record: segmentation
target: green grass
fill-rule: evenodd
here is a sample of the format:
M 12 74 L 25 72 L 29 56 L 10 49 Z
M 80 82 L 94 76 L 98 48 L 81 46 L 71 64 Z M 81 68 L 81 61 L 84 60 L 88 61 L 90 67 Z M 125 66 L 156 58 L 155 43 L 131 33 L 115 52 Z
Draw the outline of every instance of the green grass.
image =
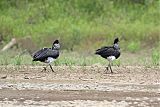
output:
M 140 48 L 140 43 L 138 42 L 133 42 L 129 43 L 127 47 L 128 51 L 129 51 L 133 53 L 137 52 Z
M 76 52 L 62 51 L 59 58 L 51 65 L 60 66 L 75 66 L 73 65 L 82 66 L 89 66 L 97 64 L 99 65 L 103 65 L 107 66 L 108 65 L 108 61 L 106 59 L 102 58 L 99 56 L 95 55 L 92 53 L 84 53 Z M 114 66 L 123 66 L 128 65 L 132 66 L 136 65 L 149 66 L 159 66 L 160 58 L 159 54 L 160 55 L 158 50 L 154 50 L 152 53 L 148 53 L 136 55 L 129 53 L 127 53 L 123 52 L 118 60 L 115 60 L 113 63 Z M 32 57 L 28 54 L 25 53 L 25 54 L 20 55 L 21 51 L 20 50 L 14 51 L 16 50 L 12 50 L 10 51 L 4 52 L 0 54 L 0 65 L 10 66 L 28 65 L 37 66 L 42 65 L 46 65 L 46 64 L 39 62 L 34 62 L 32 61 Z
M 153 65 L 160 65 L 160 52 L 159 51 L 155 49 L 154 51 L 153 49 L 152 56 L 152 61 Z
M 73 0 L 0 0 L 0 25 L 0 34 L 6 43 L 13 37 L 21 38 L 27 36 L 31 36 L 34 41 L 41 47 L 47 45 L 55 39 L 60 39 L 63 49 L 72 50 L 81 50 L 87 49 L 91 50 L 96 48 L 101 45 L 111 44 L 115 36 L 120 37 L 122 47 L 123 46 L 130 45 L 131 40 L 136 44 L 128 48 L 132 51 L 137 51 L 136 43 L 140 43 L 148 45 L 157 43 L 160 32 L 160 10 L 160 0 L 154 0 L 147 2 L 150 0 L 141 0 L 139 3 L 134 0 Z M 125 50 L 125 47 L 121 48 Z

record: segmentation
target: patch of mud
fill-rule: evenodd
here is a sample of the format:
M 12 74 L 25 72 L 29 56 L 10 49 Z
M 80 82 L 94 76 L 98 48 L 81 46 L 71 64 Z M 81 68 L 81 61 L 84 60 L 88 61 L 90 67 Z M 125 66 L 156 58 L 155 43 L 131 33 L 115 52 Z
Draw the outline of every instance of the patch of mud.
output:
M 17 81 L 12 82 L 8 81 L 0 81 L 0 89 L 4 89 L 21 90 L 26 90 L 24 89 L 33 90 L 73 90 L 77 91 L 79 90 L 83 91 L 83 90 L 100 91 L 115 91 L 132 92 L 130 91 L 139 92 L 153 92 L 160 93 L 160 85 L 156 84 L 157 85 L 144 85 L 130 84 L 126 84 L 108 83 L 104 83 L 88 81 L 80 82 L 76 82 L 70 81 L 72 82 L 71 84 L 69 80 L 68 83 L 64 83 L 63 81 L 56 83 L 56 81 L 49 82 L 45 81 L 38 82 L 28 81 L 22 82 L 17 80 Z
M 153 105 L 159 107 L 158 105 L 160 105 L 160 95 L 156 94 L 157 93 L 139 92 L 129 92 L 113 91 L 109 92 L 93 91 L 53 91 L 33 90 L 12 90 L 5 89 L 1 90 L 0 104 L 2 105 L 9 106 L 9 105 L 16 106 L 14 105 L 23 106 L 28 106 L 26 105 L 35 106 L 56 106 L 60 107 L 63 106 L 68 107 L 66 106 L 77 107 L 81 106 L 84 107 L 95 107 L 99 106 L 102 107 L 106 106 L 108 107 L 108 105 L 112 107 L 116 106 L 120 107 L 133 106 L 149 106 Z
M 21 80 L 28 79 L 32 80 L 34 79 L 50 81 L 55 80 L 69 80 L 86 81 L 90 80 L 98 82 L 120 83 L 147 84 L 159 84 L 160 82 L 160 66 L 155 67 L 135 66 L 131 66 L 113 67 L 113 74 L 110 73 L 110 71 L 106 71 L 104 66 L 98 65 L 94 65 L 92 66 L 53 66 L 53 67 L 56 72 L 54 73 L 53 74 L 49 68 L 48 68 L 46 72 L 41 72 L 41 71 L 43 68 L 43 66 L 20 66 L 16 67 L 12 66 L 1 66 L 0 69 L 0 78 L 7 77 L 4 79 L 11 79 L 15 80 L 19 79 Z
M 115 101 L 110 101 L 112 102 L 106 101 L 92 101 L 88 100 L 86 101 L 82 100 L 68 101 L 58 101 L 54 102 L 48 101 L 40 101 L 38 102 L 30 100 L 26 100 L 26 101 L 22 103 L 20 102 L 15 101 L 13 102 L 10 101 L 0 102 L 1 103 L 0 106 L 7 106 L 11 107 L 15 106 L 20 107 L 25 107 L 29 105 L 31 107 L 36 107 L 34 106 L 42 107 L 46 106 L 50 107 L 54 107 L 52 106 L 57 107 L 106 107 L 104 106 L 111 107 L 123 107 L 128 106 L 128 103 L 124 101 L 119 102 Z M 143 105 L 145 105 L 144 103 Z
M 40 106 L 73 107 L 105 107 L 103 106 L 112 107 L 141 106 L 151 107 L 149 106 L 160 107 L 160 67 L 129 66 L 117 67 L 113 67 L 114 72 L 112 75 L 109 71 L 105 71 L 105 66 L 96 65 L 91 66 L 84 66 L 86 67 L 78 66 L 55 66 L 53 70 L 57 71 L 53 73 L 49 68 L 47 72 L 39 72 L 44 68 L 41 66 L 20 66 L 16 67 L 12 66 L 0 66 L 0 106 L 17 106 L 21 107 L 26 106 Z

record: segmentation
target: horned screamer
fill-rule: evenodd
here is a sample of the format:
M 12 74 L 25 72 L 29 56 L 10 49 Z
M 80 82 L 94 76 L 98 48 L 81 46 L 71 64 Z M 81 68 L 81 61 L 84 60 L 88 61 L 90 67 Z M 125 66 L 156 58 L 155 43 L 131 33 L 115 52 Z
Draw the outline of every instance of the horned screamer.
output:
M 52 71 L 53 72 L 54 72 L 53 67 L 52 69 L 51 63 L 56 60 L 59 56 L 59 53 L 60 45 L 58 40 L 55 40 L 53 43 L 52 48 L 44 48 L 40 50 L 39 50 L 32 55 L 33 57 L 33 61 L 38 61 L 43 62 L 49 64 L 45 67 L 44 68 L 45 71 L 48 65 L 49 65 Z
M 111 66 L 112 61 L 118 58 L 119 58 L 120 54 L 120 50 L 118 42 L 119 42 L 119 40 L 117 37 L 114 41 L 114 42 L 113 46 L 105 46 L 101 48 L 96 50 L 95 54 L 97 54 L 104 58 L 108 60 L 109 62 L 107 69 L 107 71 L 109 66 L 110 69 L 112 74 L 113 72 Z

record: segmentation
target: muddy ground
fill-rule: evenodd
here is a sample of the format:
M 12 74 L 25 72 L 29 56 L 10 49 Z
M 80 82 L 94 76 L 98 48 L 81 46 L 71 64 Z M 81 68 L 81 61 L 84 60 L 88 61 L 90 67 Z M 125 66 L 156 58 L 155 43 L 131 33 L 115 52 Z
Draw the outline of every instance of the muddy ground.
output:
M 44 107 L 42 106 L 69 107 L 116 107 L 128 107 L 133 106 L 142 107 L 144 106 L 160 107 L 160 67 L 133 66 L 124 66 L 118 67 L 114 66 L 113 69 L 114 73 L 112 75 L 109 71 L 105 71 L 105 66 L 96 65 L 91 66 L 57 66 L 53 67 L 55 72 L 51 72 L 49 68 L 45 71 L 41 72 L 43 68 L 42 66 L 16 66 L 18 67 L 10 66 L 0 66 L 0 106 L 4 107 L 9 106 L 16 106 L 20 107 L 27 106 L 39 106 Z

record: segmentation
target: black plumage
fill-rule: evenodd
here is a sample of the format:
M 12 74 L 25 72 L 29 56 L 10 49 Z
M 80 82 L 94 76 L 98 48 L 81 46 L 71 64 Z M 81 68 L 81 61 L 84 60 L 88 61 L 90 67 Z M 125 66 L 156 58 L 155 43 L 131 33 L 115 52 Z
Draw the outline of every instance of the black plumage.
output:
M 107 71 L 109 66 L 110 67 L 111 73 L 113 73 L 110 63 L 115 59 L 119 58 L 120 54 L 120 50 L 118 42 L 119 42 L 119 40 L 117 37 L 114 41 L 114 42 L 113 46 L 105 46 L 99 49 L 97 49 L 95 54 L 99 55 L 104 58 L 108 60 L 109 61 L 109 65 L 108 64 Z
M 48 63 L 53 72 L 54 72 L 52 68 L 51 63 L 52 62 L 59 57 L 59 53 L 60 45 L 58 40 L 55 40 L 52 46 L 52 48 L 44 48 L 40 50 L 39 50 L 33 54 L 33 61 L 40 61 L 41 62 Z M 45 69 L 43 70 L 46 70 L 47 66 L 43 68 Z
M 59 55 L 59 51 L 55 50 L 53 50 L 50 48 L 44 48 L 40 50 L 35 53 L 33 57 L 33 61 L 38 61 L 45 62 L 46 61 L 48 57 L 52 57 L 53 59 L 57 59 Z

